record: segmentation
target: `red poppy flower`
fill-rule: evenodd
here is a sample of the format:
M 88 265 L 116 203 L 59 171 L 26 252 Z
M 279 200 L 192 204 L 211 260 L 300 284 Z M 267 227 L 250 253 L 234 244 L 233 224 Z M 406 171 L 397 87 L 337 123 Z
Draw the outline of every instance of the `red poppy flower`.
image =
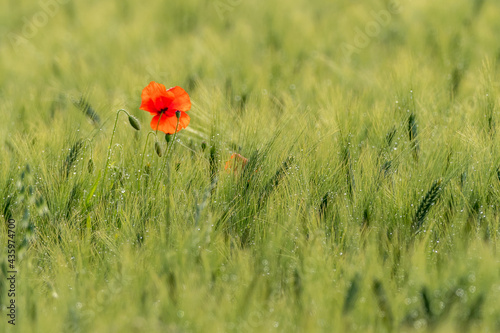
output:
M 141 97 L 142 101 L 140 109 L 150 112 L 154 116 L 150 123 L 152 130 L 159 130 L 167 134 L 171 134 L 175 133 L 177 127 L 177 132 L 187 127 L 190 121 L 190 117 L 185 112 L 191 108 L 191 102 L 189 96 L 185 90 L 180 87 L 176 86 L 167 90 L 165 86 L 156 82 L 152 81 L 148 86 L 143 89 Z M 180 111 L 179 125 L 177 125 L 176 111 Z
M 237 153 L 233 153 L 230 158 L 232 159 L 225 162 L 225 169 L 228 173 L 232 168 L 234 173 L 237 173 L 239 169 L 243 169 L 248 162 L 248 159 Z M 233 159 L 234 161 L 234 166 L 233 163 Z

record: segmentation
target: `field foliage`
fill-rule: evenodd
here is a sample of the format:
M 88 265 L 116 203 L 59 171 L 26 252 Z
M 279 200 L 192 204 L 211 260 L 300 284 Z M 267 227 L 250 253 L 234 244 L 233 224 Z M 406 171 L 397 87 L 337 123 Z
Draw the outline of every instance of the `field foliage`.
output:
M 1 0 L 0 23 L 0 216 L 1 264 L 0 282 L 1 332 L 360 332 L 424 331 L 493 332 L 500 330 L 500 126 L 500 19 L 500 4 L 494 0 L 422 1 L 191 0 L 165 1 L 53 1 Z M 155 139 L 165 154 L 167 146 L 164 135 L 149 134 L 151 115 L 139 109 L 142 89 L 151 81 L 185 88 L 193 102 L 190 127 L 179 132 L 169 153 L 160 158 L 155 152 Z M 8 218 L 16 220 L 16 327 L 7 323 Z M 234 152 L 249 159 L 244 168 L 224 168 Z M 141 131 L 131 128 L 123 109 L 141 121 Z

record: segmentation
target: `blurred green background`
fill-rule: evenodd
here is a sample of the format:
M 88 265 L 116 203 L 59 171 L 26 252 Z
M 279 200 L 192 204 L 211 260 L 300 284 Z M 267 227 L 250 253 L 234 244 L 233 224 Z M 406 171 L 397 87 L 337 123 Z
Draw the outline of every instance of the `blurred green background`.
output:
M 500 327 L 500 269 L 498 253 L 500 197 L 499 103 L 500 3 L 493 0 L 423 1 L 215 0 L 152 1 L 0 0 L 0 215 L 18 222 L 18 325 L 12 327 L 6 323 L 7 286 L 3 275 L 0 280 L 1 332 L 270 332 L 499 331 Z M 142 89 L 153 80 L 168 86 L 182 86 L 192 98 L 191 123 L 179 136 L 168 159 L 155 156 L 152 139 L 146 140 L 151 115 L 139 109 Z M 110 152 L 110 170 L 102 176 L 117 110 L 123 108 L 142 121 L 142 131 L 135 132 L 121 114 Z M 224 170 L 224 164 L 235 151 L 251 160 L 245 170 L 236 175 Z M 0 228 L 1 245 L 7 242 L 7 228 Z M 5 269 L 6 255 L 4 250 L 0 262 Z

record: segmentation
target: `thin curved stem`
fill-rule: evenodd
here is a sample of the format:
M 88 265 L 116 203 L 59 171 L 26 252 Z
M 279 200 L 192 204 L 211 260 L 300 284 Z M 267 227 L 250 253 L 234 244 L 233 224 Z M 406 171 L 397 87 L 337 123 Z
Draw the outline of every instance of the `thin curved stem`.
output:
M 177 118 L 177 122 L 176 127 L 173 138 L 171 144 L 168 145 L 167 150 L 165 156 L 165 160 L 166 160 L 164 164 L 162 164 L 159 174 L 160 175 L 162 175 L 164 171 L 165 167 L 168 162 L 167 158 L 169 153 L 175 142 L 177 131 L 178 133 L 178 128 L 180 120 L 180 118 Z M 160 181 L 158 181 L 157 184 L 157 190 L 160 184 Z
M 170 152 L 171 148 L 175 142 L 176 137 L 178 129 L 178 124 L 179 126 L 180 119 L 177 119 L 177 122 L 176 127 L 172 141 L 172 142 L 168 147 L 168 149 L 165 155 L 165 157 L 167 157 L 169 152 Z
M 145 154 L 149 138 L 149 137 L 151 134 L 155 135 L 155 132 L 151 131 L 149 131 L 147 136 L 143 152 L 141 162 L 141 167 L 143 166 L 144 162 Z
M 130 115 L 127 111 L 123 109 L 119 109 L 116 114 L 116 116 L 112 134 L 108 148 L 107 156 L 105 166 L 103 172 L 103 191 L 104 189 L 104 184 L 106 180 L 107 171 L 109 164 L 112 146 L 113 139 L 116 131 L 117 123 L 120 112 L 125 112 L 129 117 Z
M 158 131 L 160 121 L 161 121 L 162 116 L 164 112 L 165 111 L 161 111 L 159 115 L 159 117 L 155 131 L 156 136 Z
M 88 163 L 87 166 L 89 173 L 92 173 L 90 172 L 90 168 L 89 166 L 91 162 L 92 164 L 92 171 L 93 169 L 93 154 L 92 143 L 91 139 L 87 138 L 86 140 L 85 138 L 85 149 L 90 149 L 90 158 Z
M 140 175 L 138 178 L 138 187 L 140 184 L 140 180 L 142 177 L 142 169 L 144 166 L 144 162 L 145 154 L 149 138 L 149 137 L 151 134 L 156 135 L 155 132 L 151 131 L 149 131 L 147 135 L 146 141 L 145 143 L 143 152 L 140 166 L 139 166 L 141 171 Z
M 86 144 L 86 148 L 88 146 L 90 150 L 90 156 L 91 160 L 93 158 L 93 154 L 92 143 L 91 139 L 87 138 L 86 140 L 85 138 L 85 142 L 88 142 L 88 144 Z

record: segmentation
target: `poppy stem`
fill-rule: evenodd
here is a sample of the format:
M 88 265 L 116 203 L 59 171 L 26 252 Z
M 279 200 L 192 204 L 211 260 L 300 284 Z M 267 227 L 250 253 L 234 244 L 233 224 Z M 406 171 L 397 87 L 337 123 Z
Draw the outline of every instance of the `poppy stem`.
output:
M 110 158 L 112 146 L 113 139 L 116 131 L 117 123 L 120 112 L 125 112 L 129 117 L 130 115 L 127 111 L 123 109 L 119 109 L 116 114 L 115 121 L 112 134 L 108 148 L 107 156 L 105 166 L 103 172 L 103 191 L 104 189 L 104 183 L 106 179 L 107 170 L 109 165 Z
M 142 157 L 141 163 L 141 167 L 143 166 L 145 154 L 149 138 L 149 137 L 151 134 L 155 135 L 155 132 L 150 131 L 147 136 L 143 152 Z
M 145 154 L 149 138 L 149 137 L 151 134 L 156 135 L 156 133 L 152 131 L 150 131 L 147 136 L 146 141 L 145 143 L 143 152 L 140 166 L 141 170 L 141 174 L 139 178 L 138 179 L 138 183 L 142 177 L 142 168 L 144 168 L 144 162 Z
M 176 136 L 177 133 L 180 120 L 180 117 L 177 117 L 177 122 L 175 131 L 173 137 L 172 142 L 168 145 L 167 150 L 165 154 L 165 159 L 167 159 L 168 155 L 171 150 L 171 149 L 175 142 Z M 162 175 L 165 167 L 168 162 L 166 161 L 163 165 L 162 163 L 161 169 L 159 173 L 159 175 Z M 158 182 L 157 181 L 158 187 L 160 182 Z
M 173 136 L 172 143 L 168 146 L 167 151 L 165 155 L 167 157 L 169 152 L 170 152 L 171 149 L 175 142 L 176 137 L 178 129 L 179 121 L 179 117 L 177 120 L 176 128 Z
M 155 132 L 156 136 L 158 131 L 160 121 L 161 121 L 162 116 L 164 112 L 165 111 L 161 111 L 159 117 L 156 128 Z
M 90 157 L 92 160 L 93 156 L 92 144 L 92 140 L 88 138 L 86 139 L 85 140 L 86 144 L 85 145 L 86 149 L 88 146 L 90 150 Z M 87 143 L 88 141 L 88 145 Z

